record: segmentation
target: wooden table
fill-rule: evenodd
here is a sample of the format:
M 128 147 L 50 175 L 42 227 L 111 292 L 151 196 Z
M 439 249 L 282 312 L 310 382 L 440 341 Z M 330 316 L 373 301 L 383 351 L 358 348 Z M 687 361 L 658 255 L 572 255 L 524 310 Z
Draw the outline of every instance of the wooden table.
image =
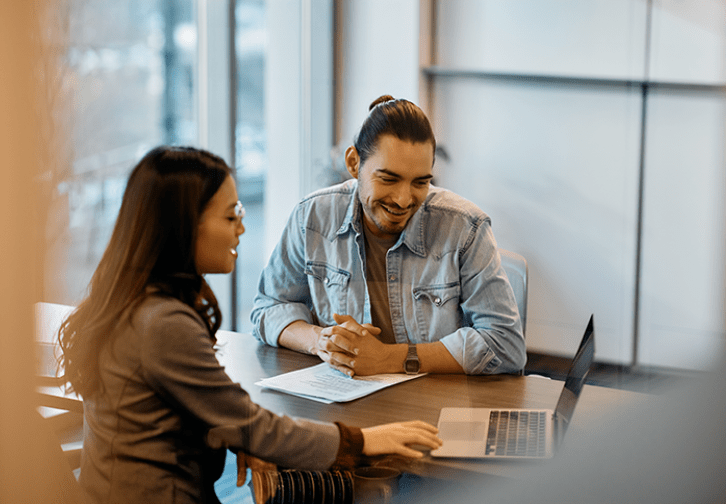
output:
M 262 388 L 254 384 L 257 380 L 317 364 L 321 361 L 316 357 L 301 354 L 282 348 L 275 348 L 262 344 L 251 335 L 222 331 L 218 333 L 219 352 L 218 358 L 232 379 L 240 383 L 255 402 L 276 413 L 327 421 L 340 421 L 354 426 L 363 427 L 392 422 L 419 419 L 436 425 L 441 407 L 537 407 L 554 409 L 564 382 L 533 376 L 500 375 L 490 376 L 442 375 L 428 375 L 387 388 L 362 398 L 346 403 L 325 404 Z M 427 455 L 423 460 L 410 461 L 391 456 L 383 462 L 413 474 L 428 477 L 451 479 L 471 477 L 475 473 L 490 477 L 519 478 L 544 462 L 479 461 L 459 459 L 437 459 Z M 643 398 L 643 394 L 586 385 L 577 406 L 569 433 L 577 429 L 598 429 L 598 419 L 615 408 L 631 406 Z
M 262 388 L 254 384 L 259 379 L 273 376 L 319 363 L 319 358 L 262 344 L 249 334 L 218 331 L 218 358 L 232 379 L 241 384 L 255 402 L 276 413 L 327 421 L 340 421 L 354 426 L 363 427 L 392 422 L 419 419 L 436 425 L 442 407 L 529 407 L 554 408 L 563 386 L 563 382 L 539 377 L 510 375 L 480 376 L 452 375 L 428 375 L 387 388 L 351 402 L 343 403 L 325 404 Z M 481 474 L 493 477 L 523 477 L 532 467 L 542 463 L 479 461 L 459 459 L 438 459 L 427 456 L 416 462 L 390 457 L 378 462 L 394 465 L 407 472 L 427 477 L 453 479 Z M 586 431 L 599 428 L 599 422 L 605 415 L 618 408 L 626 408 L 643 399 L 643 394 L 586 385 L 577 406 L 568 436 L 574 431 Z M 40 302 L 37 306 L 38 341 L 42 354 L 39 364 L 39 374 L 49 374 L 55 363 L 55 335 L 60 322 L 72 308 Z

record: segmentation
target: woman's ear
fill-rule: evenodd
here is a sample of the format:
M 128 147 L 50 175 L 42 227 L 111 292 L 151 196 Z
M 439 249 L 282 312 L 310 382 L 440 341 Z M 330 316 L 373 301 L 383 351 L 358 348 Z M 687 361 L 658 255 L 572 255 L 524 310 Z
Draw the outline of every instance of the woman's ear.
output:
M 345 163 L 347 170 L 351 176 L 357 179 L 359 172 L 359 167 L 360 159 L 357 150 L 355 146 L 351 146 L 346 149 L 345 154 Z

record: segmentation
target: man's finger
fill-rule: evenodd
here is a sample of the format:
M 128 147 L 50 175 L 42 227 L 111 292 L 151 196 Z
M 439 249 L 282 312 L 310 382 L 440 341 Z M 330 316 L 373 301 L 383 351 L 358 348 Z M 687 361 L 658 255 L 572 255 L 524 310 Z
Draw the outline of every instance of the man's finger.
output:
M 371 324 L 362 324 L 362 327 L 374 336 L 380 334 L 381 330 L 380 328 L 376 327 Z
M 341 315 L 333 313 L 334 321 L 339 325 L 337 327 L 346 329 L 358 336 L 375 336 L 381 333 L 381 329 L 368 323 L 362 324 L 358 323 L 354 318 L 349 315 Z
M 352 356 L 358 354 L 358 346 L 355 341 L 356 335 L 351 337 L 341 334 L 335 333 L 329 339 L 330 344 L 331 342 L 333 348 L 328 347 L 327 350 L 333 352 L 347 353 Z
M 333 314 L 333 318 L 338 325 L 347 329 L 356 334 L 362 335 L 364 328 L 361 324 L 357 322 L 354 318 L 349 315 L 345 315 Z
M 330 355 L 331 354 L 326 351 L 322 350 L 318 350 L 317 352 L 317 356 L 322 360 L 327 363 L 330 363 Z
M 348 367 L 330 362 L 329 365 L 338 371 L 346 375 L 347 376 L 352 378 L 355 374 L 354 370 Z
M 336 352 L 331 352 L 330 357 L 329 364 L 330 364 L 337 369 L 340 368 L 347 368 L 354 371 L 355 363 L 355 359 L 346 353 Z
M 347 353 L 355 355 L 356 348 L 354 344 L 346 338 L 339 335 L 332 335 L 330 336 L 322 336 L 318 339 L 317 348 L 320 350 L 330 353 L 336 352 Z
M 355 375 L 353 367 L 356 361 L 347 357 L 347 354 L 339 352 L 334 352 L 318 351 L 317 354 L 319 358 L 332 367 L 340 371 L 349 376 Z
M 335 325 L 324 328 L 319 335 L 324 336 L 332 339 L 335 335 L 349 339 L 352 339 L 360 335 L 356 332 L 349 327 L 351 326 Z
M 338 352 L 334 353 L 330 353 L 322 351 L 319 351 L 317 355 L 325 362 L 335 369 L 346 375 L 351 377 L 355 375 L 355 372 L 353 368 L 346 365 L 341 359 L 344 359 L 346 354 L 343 354 Z M 349 359 L 348 362 L 354 365 L 355 361 Z
M 353 355 L 357 355 L 357 341 L 359 335 L 341 326 L 332 326 L 324 329 L 321 333 L 318 340 L 318 348 L 331 352 L 345 352 Z
M 353 317 L 349 315 L 342 315 L 335 313 L 334 312 L 333 317 L 334 319 L 337 324 L 341 325 L 347 322 L 352 322 L 357 323 Z

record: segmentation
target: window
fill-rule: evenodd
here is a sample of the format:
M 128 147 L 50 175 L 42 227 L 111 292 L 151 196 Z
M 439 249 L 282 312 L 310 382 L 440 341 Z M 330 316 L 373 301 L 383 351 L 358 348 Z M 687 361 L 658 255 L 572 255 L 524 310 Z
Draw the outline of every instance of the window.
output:
M 247 332 L 251 330 L 249 315 L 255 294 L 259 276 L 264 264 L 265 257 L 259 244 L 263 242 L 265 227 L 264 194 L 268 162 L 264 109 L 265 98 L 264 91 L 265 58 L 266 54 L 265 4 L 264 0 L 236 0 L 235 12 L 236 98 L 235 152 L 239 196 L 246 209 L 245 225 L 246 231 L 240 240 L 238 261 L 235 303 L 237 307 L 235 325 L 237 330 Z
M 65 53 L 58 90 L 59 98 L 71 112 L 70 119 L 58 118 L 56 138 L 65 135 L 60 141 L 65 145 L 59 152 L 68 157 L 62 168 L 54 173 L 55 198 L 47 229 L 49 245 L 49 271 L 64 272 L 57 275 L 47 275 L 45 300 L 66 304 L 77 304 L 85 295 L 87 286 L 109 239 L 130 170 L 145 152 L 157 144 L 195 144 L 197 135 L 194 101 L 196 48 L 193 0 L 130 0 L 123 2 L 104 0 L 71 0 L 62 4 L 64 10 L 61 14 L 68 24 L 57 43 L 63 45 Z
M 239 196 L 247 208 L 246 231 L 240 242 L 237 270 L 233 276 L 208 275 L 224 315 L 223 328 L 250 331 L 249 315 L 260 272 L 296 199 L 316 187 L 314 170 L 327 164 L 332 143 L 332 1 L 211 0 L 62 0 L 55 5 L 59 51 L 64 56 L 58 101 L 67 103 L 68 112 L 55 114 L 66 121 L 55 126 L 69 136 L 56 135 L 64 145 L 55 163 L 63 168 L 52 170 L 53 206 L 47 228 L 49 248 L 44 301 L 75 305 L 84 298 L 87 286 L 110 237 L 130 170 L 149 149 L 160 144 L 194 145 L 211 150 L 233 164 L 237 172 Z M 265 193 L 275 194 L 274 202 L 266 202 Z

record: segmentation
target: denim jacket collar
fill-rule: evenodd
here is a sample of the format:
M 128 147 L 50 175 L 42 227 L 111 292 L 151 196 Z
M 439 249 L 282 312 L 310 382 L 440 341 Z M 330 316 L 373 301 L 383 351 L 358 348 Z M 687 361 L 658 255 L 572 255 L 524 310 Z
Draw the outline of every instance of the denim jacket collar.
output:
M 411 218 L 398 240 L 392 249 L 396 249 L 403 244 L 407 246 L 412 252 L 422 257 L 426 257 L 426 250 L 425 246 L 426 240 L 426 223 L 429 210 L 427 204 L 433 187 L 432 185 L 429 194 L 421 206 Z M 340 236 L 352 230 L 359 236 L 362 232 L 362 208 L 359 200 L 357 180 L 353 181 L 354 187 L 354 193 L 349 203 L 346 215 L 336 234 Z
M 359 202 L 357 180 L 352 181 L 353 189 L 353 194 L 350 200 L 345 217 L 341 225 L 336 234 L 340 236 L 350 231 L 354 231 L 358 236 L 362 232 L 360 216 L 361 214 L 361 206 Z

